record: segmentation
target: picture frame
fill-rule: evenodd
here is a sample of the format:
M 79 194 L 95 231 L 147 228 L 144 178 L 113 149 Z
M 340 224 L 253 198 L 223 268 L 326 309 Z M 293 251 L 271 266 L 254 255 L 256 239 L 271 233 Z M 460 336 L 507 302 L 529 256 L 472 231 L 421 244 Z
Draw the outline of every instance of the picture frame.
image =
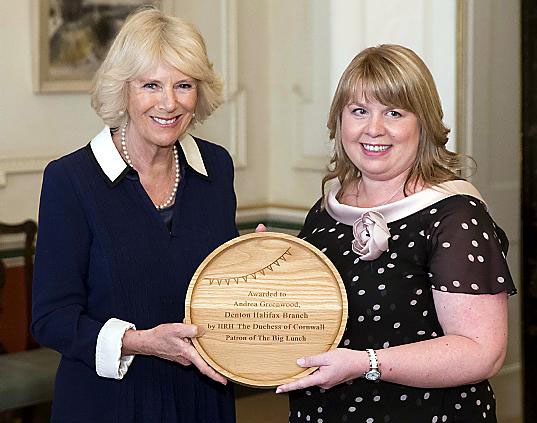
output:
M 34 0 L 33 21 L 34 32 L 33 37 L 33 84 L 34 92 L 41 93 L 66 92 L 89 92 L 92 78 L 105 56 L 112 41 L 129 13 L 142 5 L 155 5 L 168 14 L 173 14 L 173 0 Z

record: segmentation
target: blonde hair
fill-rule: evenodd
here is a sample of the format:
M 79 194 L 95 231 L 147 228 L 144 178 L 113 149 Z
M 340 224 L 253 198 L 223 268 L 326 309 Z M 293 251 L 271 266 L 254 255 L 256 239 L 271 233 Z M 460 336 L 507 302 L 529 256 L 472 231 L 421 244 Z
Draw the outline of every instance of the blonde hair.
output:
M 112 128 L 117 128 L 128 119 L 127 106 L 127 83 L 149 70 L 160 62 L 164 62 L 185 74 L 197 80 L 198 99 L 195 111 L 195 121 L 202 122 L 222 103 L 222 83 L 214 71 L 212 63 L 208 59 L 205 43 L 202 36 L 193 25 L 178 18 L 165 15 L 159 10 L 153 7 L 144 7 L 131 14 L 115 38 L 105 59 L 94 77 L 91 92 L 91 105 L 104 122 Z M 189 127 L 195 123 L 193 119 Z
M 327 124 L 330 139 L 334 140 L 335 144 L 327 175 L 323 178 L 321 187 L 324 205 L 325 197 L 325 185 L 329 180 L 337 178 L 341 185 L 340 195 L 354 181 L 361 176 L 360 170 L 356 168 L 344 150 L 341 138 L 341 117 L 343 110 L 350 102 L 355 101 L 363 94 L 366 100 L 375 100 L 390 107 L 400 108 L 411 112 L 416 115 L 420 129 L 419 143 L 416 157 L 409 171 L 404 187 L 405 196 L 410 183 L 432 185 L 461 178 L 460 173 L 465 166 L 463 162 L 466 156 L 446 150 L 449 130 L 443 123 L 443 113 L 439 96 L 432 75 L 423 61 L 411 50 L 402 46 L 386 44 L 365 49 L 354 58 L 342 74 L 332 101 Z

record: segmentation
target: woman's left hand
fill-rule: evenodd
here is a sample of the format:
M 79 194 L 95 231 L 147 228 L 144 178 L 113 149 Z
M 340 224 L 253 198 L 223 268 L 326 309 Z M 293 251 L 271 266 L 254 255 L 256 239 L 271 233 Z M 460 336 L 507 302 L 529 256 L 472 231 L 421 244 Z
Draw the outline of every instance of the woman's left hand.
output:
M 368 364 L 367 352 L 359 351 L 343 348 L 338 348 L 318 355 L 306 357 L 296 361 L 298 365 L 305 368 L 312 367 L 318 367 L 318 370 L 311 374 L 295 381 L 277 387 L 276 393 L 282 393 L 314 386 L 319 386 L 322 388 L 327 389 L 344 382 L 354 379 L 363 375 L 368 368 Z

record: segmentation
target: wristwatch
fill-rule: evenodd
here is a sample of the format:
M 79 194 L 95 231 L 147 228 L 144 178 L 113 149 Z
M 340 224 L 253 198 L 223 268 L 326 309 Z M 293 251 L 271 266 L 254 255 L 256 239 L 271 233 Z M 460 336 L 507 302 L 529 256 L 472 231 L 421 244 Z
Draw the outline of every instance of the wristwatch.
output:
M 370 381 L 375 381 L 379 380 L 381 376 L 381 371 L 380 373 L 378 359 L 376 353 L 373 349 L 366 349 L 369 359 L 370 369 L 364 375 L 365 378 Z

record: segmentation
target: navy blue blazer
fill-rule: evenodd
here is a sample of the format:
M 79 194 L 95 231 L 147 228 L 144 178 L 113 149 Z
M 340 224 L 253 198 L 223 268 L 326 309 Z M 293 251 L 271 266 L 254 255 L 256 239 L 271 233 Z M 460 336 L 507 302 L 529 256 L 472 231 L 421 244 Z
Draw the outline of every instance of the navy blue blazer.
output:
M 32 333 L 39 343 L 59 351 L 62 356 L 55 383 L 52 422 L 171 422 L 230 423 L 235 421 L 232 391 L 200 374 L 194 366 L 185 367 L 156 357 L 136 356 L 123 380 L 103 378 L 96 374 L 95 353 L 97 336 L 106 320 L 115 317 L 135 324 L 138 329 L 145 329 L 169 322 L 182 322 L 184 315 L 184 300 L 189 281 L 201 261 L 215 248 L 238 235 L 235 223 L 236 199 L 233 187 L 233 165 L 229 154 L 221 147 L 200 139 L 194 139 L 209 176 L 200 174 L 187 162 L 184 151 L 180 147 L 181 178 L 177 192 L 170 232 L 143 188 L 135 171 L 127 167 L 118 175 L 111 175 L 107 155 L 120 154 L 110 147 L 105 154 L 97 157 L 89 145 L 50 163 L 45 170 L 41 196 L 33 289 L 33 312 Z

